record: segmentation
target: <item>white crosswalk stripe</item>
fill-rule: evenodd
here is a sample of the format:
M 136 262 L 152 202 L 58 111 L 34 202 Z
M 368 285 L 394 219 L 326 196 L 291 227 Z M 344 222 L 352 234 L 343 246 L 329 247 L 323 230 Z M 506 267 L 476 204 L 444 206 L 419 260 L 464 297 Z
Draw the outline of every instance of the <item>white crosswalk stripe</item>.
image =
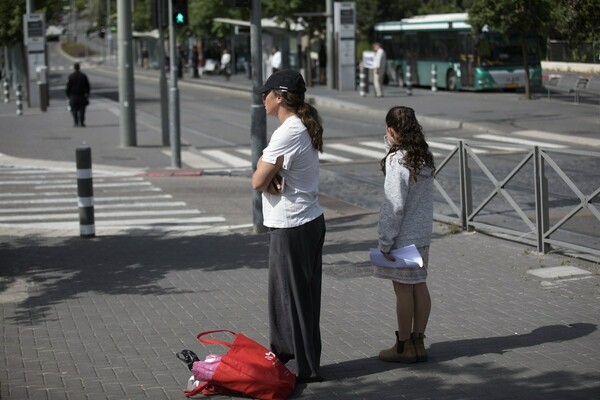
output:
M 475 135 L 475 138 L 499 142 L 522 145 L 533 147 L 543 145 L 538 141 L 534 141 L 516 138 L 507 136 L 503 136 L 490 134 L 481 134 L 479 135 Z M 568 146 L 559 144 L 549 143 L 544 143 L 543 146 L 550 148 L 565 148 Z
M 457 148 L 459 140 L 465 140 L 474 154 L 514 154 L 529 151 L 533 145 L 538 145 L 551 148 L 565 148 L 567 145 L 527 140 L 508 134 L 504 136 L 492 134 L 479 134 L 470 139 L 461 139 L 456 137 L 446 136 L 430 138 L 427 141 L 434 157 L 439 158 L 445 157 L 452 151 Z M 208 170 L 213 169 L 229 169 L 233 168 L 246 169 L 251 167 L 251 147 L 243 146 L 241 147 L 230 147 L 215 149 L 204 149 L 182 152 L 182 161 L 189 167 Z M 325 143 L 325 151 L 319 154 L 320 162 L 324 165 L 336 163 L 349 163 L 359 161 L 381 160 L 385 155 L 385 148 L 382 140 L 372 140 L 370 141 Z M 534 137 L 545 138 L 543 134 L 536 131 L 518 131 L 513 134 Z M 560 141 L 566 141 L 565 136 L 557 137 L 551 134 L 546 138 Z M 576 140 L 570 143 L 578 143 Z
M 532 138 L 536 139 L 551 140 L 585 146 L 600 146 L 600 139 L 587 137 L 580 137 L 572 135 L 565 135 L 553 133 L 534 130 L 524 130 L 522 131 L 514 131 L 513 134 Z
M 357 155 L 364 157 L 372 158 L 377 159 L 381 159 L 385 156 L 385 152 L 383 150 L 379 151 L 372 150 L 364 148 L 364 146 L 355 146 L 342 143 L 335 143 L 327 145 L 329 148 L 333 148 L 340 151 Z
M 174 201 L 171 195 L 163 192 L 142 177 L 120 173 L 94 172 L 94 210 L 96 234 L 126 232 L 130 230 L 154 230 L 160 232 L 196 232 L 222 230 L 228 227 L 226 219 L 219 215 L 204 215 L 204 211 L 189 207 L 182 201 Z M 0 230 L 20 230 L 52 231 L 61 230 L 73 236 L 79 235 L 79 216 L 76 173 L 74 170 L 60 170 L 0 165 Z

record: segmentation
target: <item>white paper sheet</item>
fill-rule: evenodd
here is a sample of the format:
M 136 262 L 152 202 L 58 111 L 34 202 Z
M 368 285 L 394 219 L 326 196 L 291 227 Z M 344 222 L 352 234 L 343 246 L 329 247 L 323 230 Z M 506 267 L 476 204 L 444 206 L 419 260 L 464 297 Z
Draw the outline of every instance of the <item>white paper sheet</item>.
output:
M 423 260 L 415 245 L 411 245 L 397 249 L 393 249 L 390 253 L 396 260 L 394 263 L 386 259 L 378 248 L 370 248 L 370 258 L 371 264 L 376 266 L 396 268 L 401 267 L 423 267 Z

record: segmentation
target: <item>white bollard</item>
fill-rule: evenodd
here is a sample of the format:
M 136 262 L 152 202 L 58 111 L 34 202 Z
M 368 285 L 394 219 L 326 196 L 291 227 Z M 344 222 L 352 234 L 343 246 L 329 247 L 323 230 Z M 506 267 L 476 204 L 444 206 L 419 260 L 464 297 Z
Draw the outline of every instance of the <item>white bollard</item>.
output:
M 5 79 L 3 83 L 4 95 L 4 102 L 7 103 L 9 102 L 10 92 L 9 87 L 9 83 L 7 79 Z
M 437 90 L 437 68 L 435 64 L 432 64 L 431 73 L 431 90 L 432 92 L 436 92 Z
M 16 90 L 16 101 L 17 111 L 17 115 L 23 115 L 22 93 L 21 88 L 21 84 L 18 84 Z
M 407 90 L 406 88 L 407 95 L 411 96 L 412 94 L 412 80 L 411 69 L 410 65 L 407 65 L 406 68 L 406 84 Z

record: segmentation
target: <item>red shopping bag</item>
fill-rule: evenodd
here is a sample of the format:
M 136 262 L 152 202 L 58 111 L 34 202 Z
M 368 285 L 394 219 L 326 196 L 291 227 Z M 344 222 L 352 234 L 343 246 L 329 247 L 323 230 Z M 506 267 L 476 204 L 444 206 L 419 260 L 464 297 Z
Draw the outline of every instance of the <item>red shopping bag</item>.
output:
M 208 384 L 217 387 L 244 394 L 263 400 L 269 400 L 286 399 L 293 391 L 296 381 L 296 376 L 290 371 L 285 366 L 273 353 L 258 343 L 240 333 L 236 333 L 228 330 L 216 330 L 201 333 L 197 335 L 198 340 L 205 344 L 218 344 L 228 347 L 229 351 L 222 356 L 220 363 Z M 226 332 L 232 334 L 236 339 L 231 343 L 216 339 L 205 338 L 205 336 L 219 332 Z

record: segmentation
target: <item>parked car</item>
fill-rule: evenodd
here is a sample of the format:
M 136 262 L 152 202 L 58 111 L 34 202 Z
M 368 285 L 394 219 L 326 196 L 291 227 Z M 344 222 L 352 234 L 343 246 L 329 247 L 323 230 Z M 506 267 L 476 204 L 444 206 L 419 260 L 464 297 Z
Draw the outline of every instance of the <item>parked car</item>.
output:
M 54 25 L 49 25 L 46 30 L 46 40 L 49 41 L 58 41 L 61 35 L 65 33 L 65 29 L 63 26 L 59 25 L 60 26 Z

